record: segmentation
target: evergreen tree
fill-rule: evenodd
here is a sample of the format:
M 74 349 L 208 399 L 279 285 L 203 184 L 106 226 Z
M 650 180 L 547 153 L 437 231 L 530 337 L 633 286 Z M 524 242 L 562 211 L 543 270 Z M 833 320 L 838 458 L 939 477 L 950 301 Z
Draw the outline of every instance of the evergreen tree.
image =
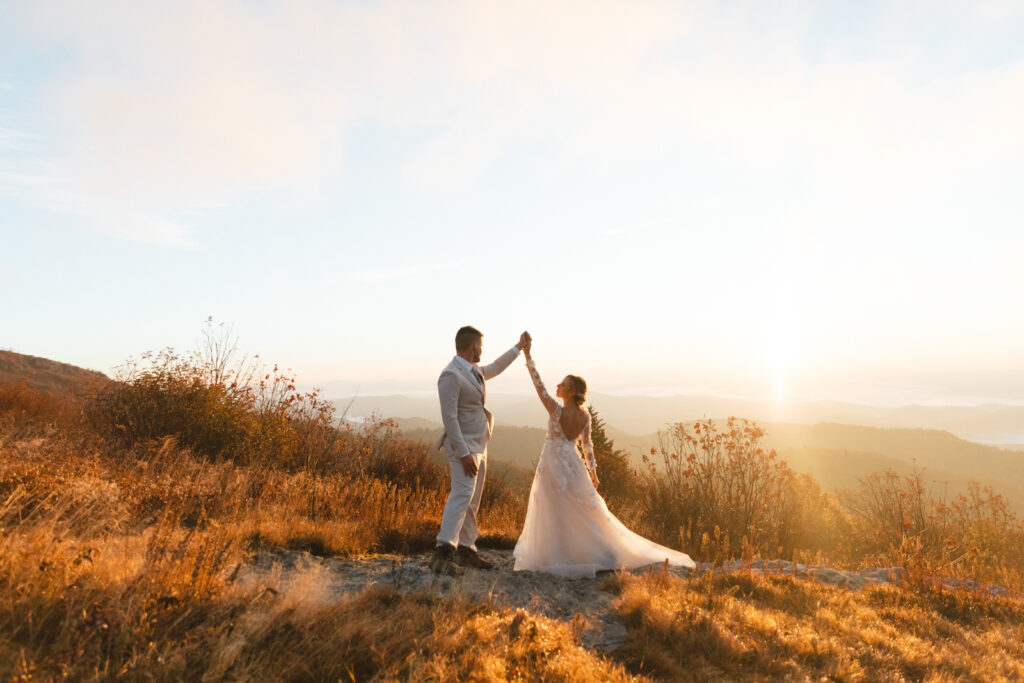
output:
M 613 513 L 617 514 L 622 507 L 629 504 L 637 489 L 637 477 L 626 452 L 615 448 L 613 440 L 607 436 L 604 422 L 592 406 L 587 406 L 591 416 L 591 433 L 600 484 L 599 489 Z

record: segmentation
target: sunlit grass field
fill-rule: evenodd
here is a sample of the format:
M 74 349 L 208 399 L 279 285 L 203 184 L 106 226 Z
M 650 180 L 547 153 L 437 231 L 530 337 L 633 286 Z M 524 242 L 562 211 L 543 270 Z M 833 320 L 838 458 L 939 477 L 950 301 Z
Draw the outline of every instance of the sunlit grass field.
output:
M 595 680 L 656 679 L 1010 680 L 1024 678 L 1024 600 L 938 588 L 929 577 L 959 575 L 1000 582 L 1019 595 L 1021 525 L 984 496 L 944 511 L 908 484 L 879 477 L 845 503 L 823 493 L 807 480 L 792 477 L 756 448 L 758 428 L 738 422 L 733 433 L 710 433 L 707 424 L 678 432 L 681 447 L 648 472 L 619 472 L 631 485 L 612 498 L 617 512 L 640 532 L 685 550 L 701 561 L 758 556 L 813 557 L 839 565 L 898 564 L 907 568 L 907 584 L 850 591 L 793 578 L 743 573 L 686 580 L 668 574 L 618 575 L 603 581 L 628 631 L 623 646 L 607 654 L 582 648 L 573 623 L 463 598 L 375 589 L 342 598 L 330 592 L 325 574 L 309 569 L 285 583 L 236 581 L 240 568 L 268 548 L 331 556 L 430 549 L 447 492 L 446 470 L 425 457 L 426 445 L 406 440 L 385 421 L 341 430 L 315 395 L 298 395 L 289 379 L 271 371 L 248 378 L 210 375 L 206 366 L 165 358 L 97 392 L 68 399 L 10 384 L 0 388 L 0 680 Z M 704 500 L 705 508 L 691 508 L 675 494 L 693 490 L 695 476 L 720 484 L 728 472 L 781 497 L 785 506 L 750 509 L 750 518 L 725 513 L 724 500 Z M 497 480 L 489 482 L 482 510 L 486 545 L 508 548 L 518 535 L 525 509 L 524 491 Z

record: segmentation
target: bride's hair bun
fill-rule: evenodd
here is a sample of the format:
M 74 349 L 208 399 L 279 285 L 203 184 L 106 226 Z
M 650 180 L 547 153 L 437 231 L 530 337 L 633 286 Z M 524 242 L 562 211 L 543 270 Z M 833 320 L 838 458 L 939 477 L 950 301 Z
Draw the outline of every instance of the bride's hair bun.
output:
M 577 406 L 581 406 L 586 402 L 588 388 L 585 380 L 581 377 L 574 375 L 568 375 L 573 393 L 573 400 Z

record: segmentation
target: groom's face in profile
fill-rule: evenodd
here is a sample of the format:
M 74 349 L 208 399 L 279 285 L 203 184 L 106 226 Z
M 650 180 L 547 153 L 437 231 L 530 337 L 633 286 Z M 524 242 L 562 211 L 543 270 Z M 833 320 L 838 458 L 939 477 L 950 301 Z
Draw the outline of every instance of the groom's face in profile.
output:
M 482 337 L 475 339 L 470 348 L 472 355 L 472 362 L 479 363 L 482 357 Z

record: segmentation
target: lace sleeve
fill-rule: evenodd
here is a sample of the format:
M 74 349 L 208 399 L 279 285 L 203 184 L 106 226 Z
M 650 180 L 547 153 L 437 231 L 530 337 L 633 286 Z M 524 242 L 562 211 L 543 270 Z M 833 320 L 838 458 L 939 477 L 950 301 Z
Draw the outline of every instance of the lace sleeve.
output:
M 593 475 L 596 477 L 596 462 L 594 449 L 592 440 L 591 425 L 591 418 L 588 411 L 586 422 L 581 433 L 583 448 L 587 464 Z
M 551 397 L 544 386 L 532 357 L 527 359 L 526 365 L 538 395 L 548 412 L 553 412 L 558 403 Z

